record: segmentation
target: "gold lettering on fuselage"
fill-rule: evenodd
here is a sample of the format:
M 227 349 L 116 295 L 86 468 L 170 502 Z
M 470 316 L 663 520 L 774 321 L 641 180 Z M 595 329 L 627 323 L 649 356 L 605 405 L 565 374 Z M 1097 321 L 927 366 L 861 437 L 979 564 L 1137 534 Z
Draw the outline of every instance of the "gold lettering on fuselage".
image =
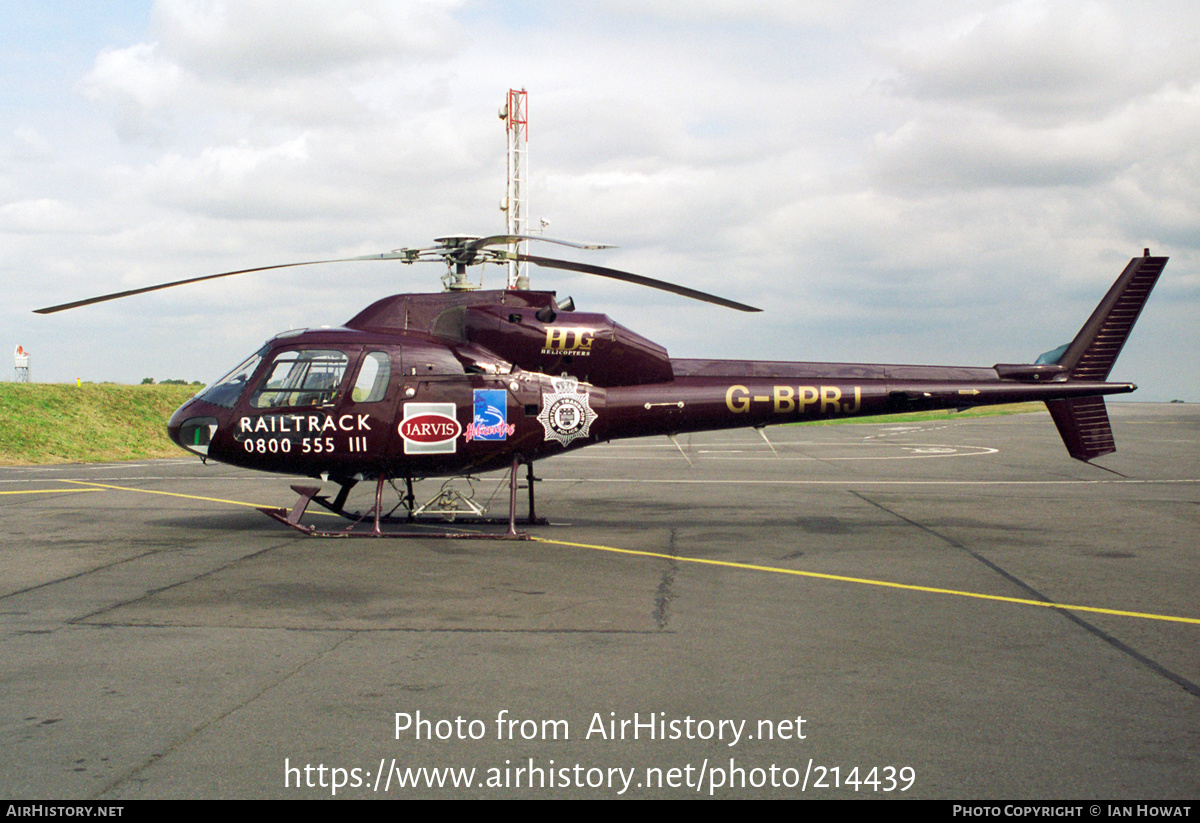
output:
M 727 390 L 725 398 L 728 410 L 733 413 L 740 413 L 747 412 L 750 407 L 750 400 L 748 396 L 748 390 L 745 386 L 737 385 L 733 385 Z
M 841 390 L 837 387 L 827 387 L 823 386 L 821 389 L 821 404 L 820 409 L 821 413 L 826 413 L 831 407 L 835 414 L 840 410 L 838 402 L 841 398 Z
M 594 330 L 581 327 L 547 327 L 545 344 L 541 354 L 569 354 L 577 356 L 589 356 L 594 339 Z
M 846 414 L 855 414 L 861 409 L 862 401 L 862 390 L 860 386 L 854 386 L 854 402 L 852 407 L 847 403 Z
M 789 386 L 775 386 L 773 392 L 775 413 L 784 413 L 793 411 L 796 407 L 795 400 L 795 392 L 793 388 Z
M 726 391 L 725 400 L 728 411 L 737 414 L 749 412 L 755 403 L 770 403 L 775 414 L 805 413 L 813 411 L 823 414 L 855 414 L 862 408 L 862 386 L 853 386 L 853 402 L 842 402 L 844 394 L 842 386 L 802 386 L 774 385 L 770 396 L 752 394 L 745 385 L 732 385 Z

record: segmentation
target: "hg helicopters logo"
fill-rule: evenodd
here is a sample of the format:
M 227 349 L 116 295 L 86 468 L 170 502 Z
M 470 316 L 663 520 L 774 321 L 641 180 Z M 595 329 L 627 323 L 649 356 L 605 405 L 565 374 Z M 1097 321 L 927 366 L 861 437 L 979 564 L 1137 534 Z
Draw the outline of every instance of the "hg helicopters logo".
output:
M 555 392 L 543 394 L 543 407 L 537 418 L 543 425 L 545 432 L 545 440 L 556 440 L 565 446 L 575 439 L 588 436 L 590 425 L 599 417 L 590 407 L 588 393 L 578 393 L 576 379 L 565 377 L 551 381 Z
M 545 344 L 541 351 L 543 355 L 567 354 L 575 356 L 590 356 L 595 334 L 593 330 L 585 327 L 547 327 Z

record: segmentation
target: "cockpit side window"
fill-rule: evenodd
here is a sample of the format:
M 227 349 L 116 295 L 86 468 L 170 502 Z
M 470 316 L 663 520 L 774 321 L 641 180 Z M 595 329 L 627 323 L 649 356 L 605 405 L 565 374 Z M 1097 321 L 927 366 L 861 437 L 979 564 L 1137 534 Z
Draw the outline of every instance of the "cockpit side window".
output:
M 345 353 L 335 350 L 290 350 L 279 353 L 271 364 L 263 380 L 251 400 L 251 405 L 258 408 L 307 407 L 326 405 L 333 402 L 346 370 L 349 360 Z
M 265 355 L 268 347 L 265 346 L 248 359 L 199 393 L 198 398 L 210 403 L 232 409 Z
M 356 403 L 366 403 L 377 402 L 385 398 L 390 377 L 390 360 L 387 352 L 373 351 L 366 354 L 363 358 L 355 384 L 351 392 L 351 400 Z

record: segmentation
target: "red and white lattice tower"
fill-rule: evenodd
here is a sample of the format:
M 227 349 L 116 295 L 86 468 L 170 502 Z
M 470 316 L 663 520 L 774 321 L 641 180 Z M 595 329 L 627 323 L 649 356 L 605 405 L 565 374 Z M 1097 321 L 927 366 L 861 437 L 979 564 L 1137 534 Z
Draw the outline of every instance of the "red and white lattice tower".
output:
M 14 353 L 15 369 L 15 381 L 27 383 L 30 382 L 29 371 L 30 354 L 20 345 L 16 345 Z
M 527 208 L 526 189 L 528 138 L 528 112 L 527 93 L 525 89 L 517 90 L 510 89 L 500 115 L 506 124 L 507 140 L 507 186 L 506 195 L 501 205 L 506 215 L 506 235 L 527 235 Z M 512 260 L 508 262 L 508 289 L 528 289 L 527 263 Z M 511 245 L 509 249 L 515 253 L 522 253 L 524 244 L 519 242 Z

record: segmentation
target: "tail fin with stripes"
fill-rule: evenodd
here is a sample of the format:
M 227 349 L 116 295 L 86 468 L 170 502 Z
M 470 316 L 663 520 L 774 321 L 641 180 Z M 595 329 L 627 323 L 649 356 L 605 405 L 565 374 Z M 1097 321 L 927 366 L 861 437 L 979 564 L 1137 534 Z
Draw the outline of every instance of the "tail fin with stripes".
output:
M 1066 368 L 1068 381 L 1105 382 L 1166 262 L 1168 257 L 1151 257 L 1147 248 L 1145 255 L 1130 262 L 1071 343 L 1059 350 L 1039 358 L 1039 362 L 1053 362 Z M 1115 444 L 1103 396 L 1050 401 L 1046 403 L 1071 457 L 1084 461 L 1115 451 Z

